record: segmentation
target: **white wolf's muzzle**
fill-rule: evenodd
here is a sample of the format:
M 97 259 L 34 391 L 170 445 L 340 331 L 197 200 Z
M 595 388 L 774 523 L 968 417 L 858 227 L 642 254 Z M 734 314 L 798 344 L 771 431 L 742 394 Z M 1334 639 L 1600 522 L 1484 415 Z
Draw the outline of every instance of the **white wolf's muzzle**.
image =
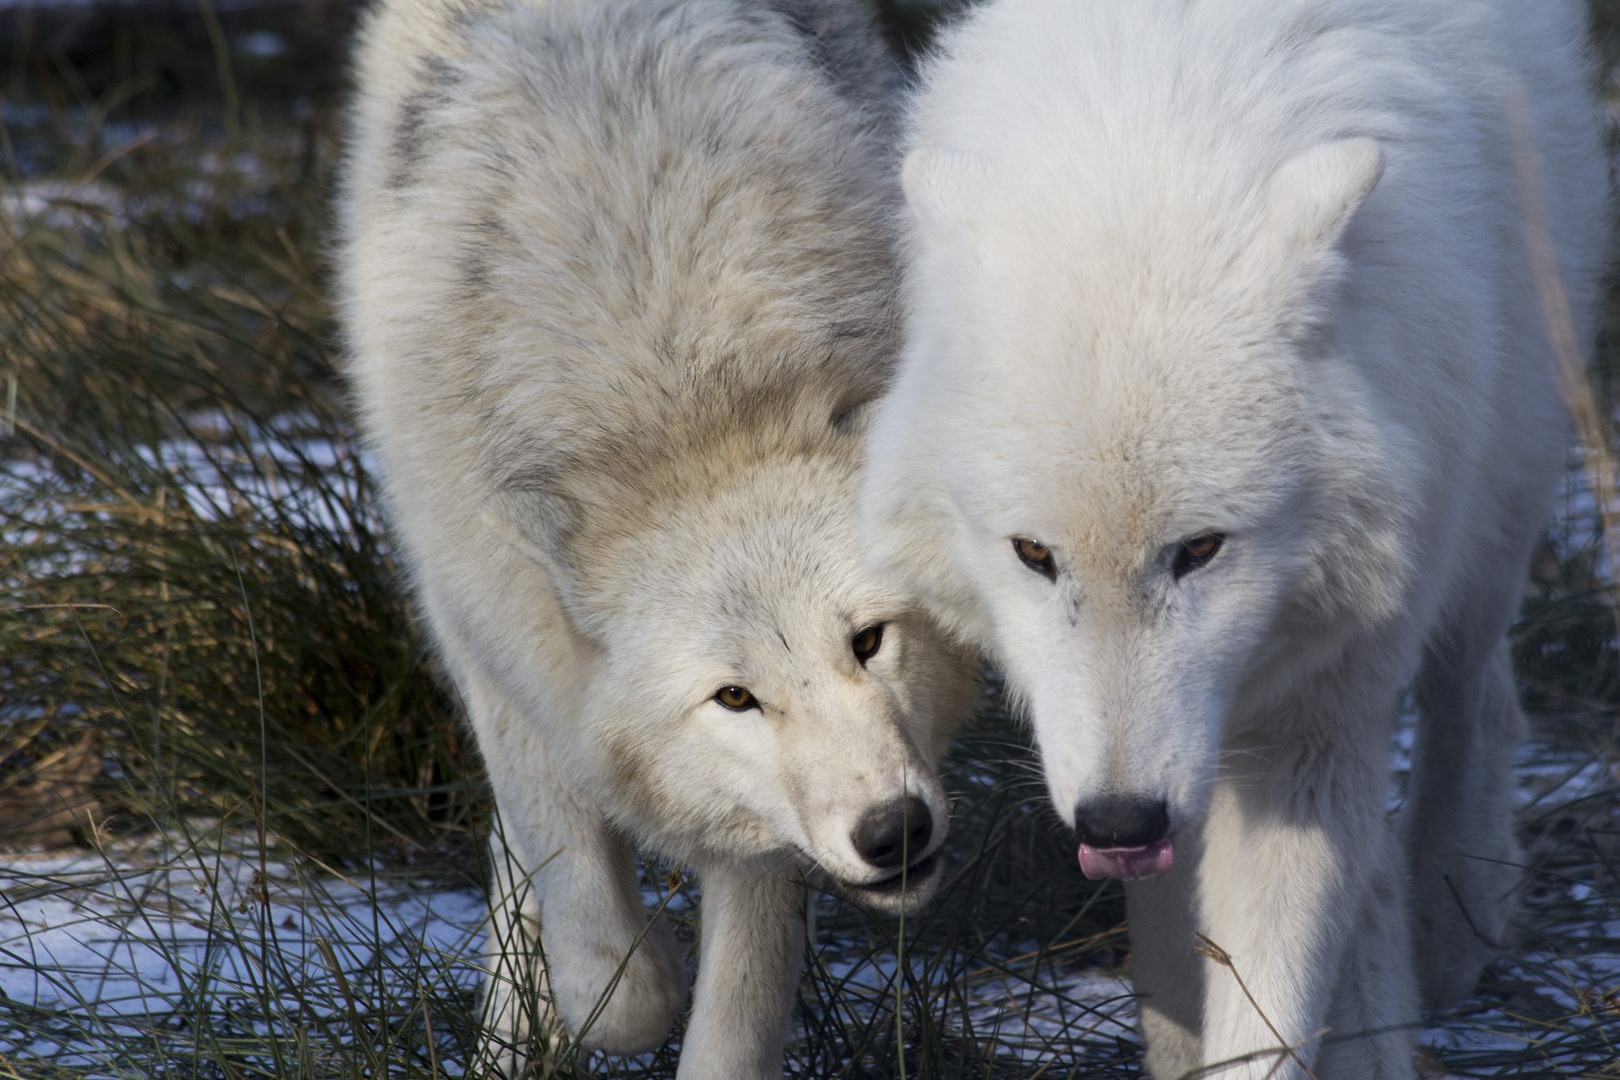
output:
M 1075 828 L 1080 837 L 1079 860 L 1083 873 L 1091 880 L 1110 877 L 1131 880 L 1167 873 L 1173 868 L 1174 842 L 1170 835 L 1170 822 L 1166 800 L 1136 795 L 1110 794 L 1078 803 L 1075 809 Z

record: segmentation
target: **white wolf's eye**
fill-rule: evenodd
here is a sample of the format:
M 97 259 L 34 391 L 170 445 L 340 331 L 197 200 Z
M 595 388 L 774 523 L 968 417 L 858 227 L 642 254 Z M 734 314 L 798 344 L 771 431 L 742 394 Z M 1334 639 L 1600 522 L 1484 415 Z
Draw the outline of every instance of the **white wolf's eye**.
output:
M 1223 533 L 1208 533 L 1184 541 L 1177 549 L 1172 565 L 1173 576 L 1178 580 L 1187 574 L 1204 566 L 1220 551 L 1225 538 Z
M 1051 580 L 1056 580 L 1055 562 L 1049 548 L 1038 541 L 1028 538 L 1019 537 L 1013 539 L 1012 543 L 1017 555 L 1026 566 Z
M 852 653 L 863 667 L 882 647 L 884 624 L 875 624 L 859 630 L 851 639 Z
M 737 712 L 741 712 L 760 708 L 757 700 L 751 692 L 743 687 L 732 685 L 723 687 L 715 694 L 713 699 L 724 708 Z

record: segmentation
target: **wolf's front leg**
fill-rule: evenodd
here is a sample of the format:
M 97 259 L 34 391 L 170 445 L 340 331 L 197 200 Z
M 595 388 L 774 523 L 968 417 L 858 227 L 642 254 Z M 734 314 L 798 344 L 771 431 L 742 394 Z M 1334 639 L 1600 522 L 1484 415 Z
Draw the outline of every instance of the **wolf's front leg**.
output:
M 1198 954 L 1194 951 L 1196 918 L 1192 893 L 1196 878 L 1196 836 L 1179 840 L 1174 870 L 1167 875 L 1130 881 L 1125 884 L 1131 948 L 1131 978 L 1138 1001 L 1139 1022 L 1146 1047 L 1145 1064 L 1154 1080 L 1179 1080 L 1202 1065 L 1201 1022 L 1203 1007 L 1203 973 Z
M 1204 963 L 1203 1053 L 1206 1065 L 1232 1062 L 1217 1074 L 1224 1078 L 1300 1080 L 1318 1059 L 1336 1071 L 1316 1071 L 1317 1080 L 1387 1080 L 1412 1076 L 1412 1035 L 1398 1026 L 1417 1017 L 1410 979 L 1406 975 L 1398 851 L 1384 811 L 1388 774 L 1374 748 L 1382 739 L 1362 736 L 1368 746 L 1279 744 L 1255 746 L 1228 757 L 1237 764 L 1216 786 L 1203 832 L 1197 887 L 1199 922 L 1215 947 Z M 1362 1051 L 1322 1053 L 1322 1037 L 1361 1043 Z M 1355 951 L 1383 952 L 1382 963 L 1362 964 L 1346 954 L 1353 940 Z M 1352 1019 L 1359 1031 L 1329 1031 L 1330 1010 L 1341 1024 Z M 1338 1071 L 1338 1062 L 1374 1062 L 1374 1070 Z M 1380 1028 L 1395 1024 L 1397 1030 L 1368 1035 L 1370 1015 Z
M 1385 835 L 1385 852 L 1376 859 L 1362 894 L 1362 908 L 1343 955 L 1341 969 L 1327 1019 L 1329 1033 L 1324 1036 L 1314 1069 L 1319 1078 L 1371 1078 L 1375 1080 L 1412 1076 L 1415 1041 L 1411 1025 L 1417 1020 L 1417 985 L 1413 973 L 1403 865 L 1394 834 Z
M 526 1040 L 533 1021 L 548 1016 L 535 992 L 543 984 L 571 1036 L 591 1047 L 622 1053 L 644 1052 L 663 1042 L 687 994 L 682 953 L 663 920 L 648 928 L 651 917 L 641 899 L 634 851 L 547 746 L 537 722 L 511 708 L 488 683 L 462 678 L 461 683 L 489 773 L 499 813 L 499 828 L 491 848 L 496 862 L 492 928 L 498 938 L 492 942 L 489 1010 L 496 1040 Z M 536 926 L 546 954 L 543 968 L 533 940 Z
M 1427 1008 L 1448 1008 L 1470 994 L 1486 964 L 1503 953 L 1522 875 L 1523 857 L 1514 835 L 1514 754 L 1525 727 L 1505 643 L 1477 641 L 1471 651 L 1459 645 L 1430 648 L 1415 685 L 1421 716 L 1413 758 L 1412 791 L 1403 815 L 1413 892 L 1412 904 L 1418 979 Z M 1463 627 L 1451 633 L 1452 642 L 1470 642 Z
M 700 960 L 692 1014 L 678 1067 L 678 1080 L 776 1080 L 783 1075 L 783 1058 L 793 1002 L 803 963 L 807 893 L 799 870 L 789 862 L 753 863 L 699 866 L 702 891 Z

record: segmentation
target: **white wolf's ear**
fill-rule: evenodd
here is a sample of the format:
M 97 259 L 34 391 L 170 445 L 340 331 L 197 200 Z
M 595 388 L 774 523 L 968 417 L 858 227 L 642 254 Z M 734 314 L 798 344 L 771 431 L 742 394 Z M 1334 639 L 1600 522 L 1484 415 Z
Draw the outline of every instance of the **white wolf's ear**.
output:
M 1384 161 L 1381 149 L 1374 139 L 1359 137 L 1329 142 L 1312 147 L 1285 162 L 1272 176 L 1267 187 L 1268 215 L 1295 249 L 1312 253 L 1326 250 L 1337 243 L 1357 211 L 1383 176 Z
M 912 213 L 927 234 L 936 239 L 952 239 L 964 234 L 968 224 L 968 193 L 983 175 L 981 162 L 969 152 L 929 147 L 923 147 L 910 152 L 901 168 L 901 185 Z
M 561 539 L 577 522 L 577 511 L 572 501 L 565 496 L 542 491 L 522 490 L 505 490 L 492 495 L 483 504 L 481 517 L 485 526 L 513 548 L 528 557 L 546 571 L 554 589 L 566 605 L 572 595 L 571 576 Z

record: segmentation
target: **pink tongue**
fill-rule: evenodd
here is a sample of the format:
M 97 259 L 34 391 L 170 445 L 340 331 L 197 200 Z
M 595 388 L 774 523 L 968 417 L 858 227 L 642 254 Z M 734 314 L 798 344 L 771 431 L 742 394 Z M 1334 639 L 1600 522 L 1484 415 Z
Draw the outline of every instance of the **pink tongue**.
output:
M 1084 875 L 1089 879 L 1112 878 L 1131 880 L 1167 873 L 1172 869 L 1174 856 L 1172 839 L 1167 838 L 1152 845 L 1141 847 L 1098 848 L 1082 843 L 1079 848 L 1079 862 Z

